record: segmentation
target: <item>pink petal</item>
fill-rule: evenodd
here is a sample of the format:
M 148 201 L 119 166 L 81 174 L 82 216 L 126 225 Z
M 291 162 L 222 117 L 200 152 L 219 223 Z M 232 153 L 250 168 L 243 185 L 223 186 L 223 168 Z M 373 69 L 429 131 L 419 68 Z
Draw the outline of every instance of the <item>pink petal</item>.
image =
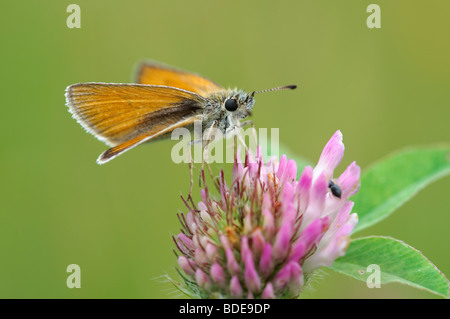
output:
M 291 261 L 282 268 L 275 276 L 273 281 L 274 287 L 276 291 L 281 292 L 287 290 L 291 297 L 298 295 L 303 284 L 303 273 L 300 265 L 296 262 Z
M 286 183 L 291 183 L 296 180 L 297 168 L 296 162 L 295 161 L 291 159 L 287 160 L 286 156 L 282 155 L 278 169 L 277 174 L 276 174 L 280 181 L 280 184 L 283 185 Z
M 182 270 L 188 275 L 192 276 L 195 274 L 195 270 L 194 267 L 192 267 L 191 263 L 190 263 L 188 258 L 184 256 L 179 256 L 178 259 L 178 263 Z
M 273 299 L 275 298 L 274 293 L 274 291 L 272 283 L 268 282 L 270 283 L 267 283 L 265 288 L 264 289 L 261 297 L 264 299 Z
M 226 236 L 221 234 L 220 238 L 221 242 L 224 247 L 226 257 L 227 261 L 227 268 L 230 273 L 231 274 L 235 275 L 239 273 L 240 268 L 234 256 L 234 254 L 230 244 Z
M 277 234 L 275 242 L 273 248 L 273 257 L 274 257 L 276 261 L 281 261 L 288 253 L 290 248 L 290 244 L 292 236 L 293 225 L 291 223 L 287 222 L 280 227 L 280 229 Z
M 275 234 L 275 223 L 273 215 L 271 210 L 263 208 L 262 215 L 263 213 L 263 228 L 264 232 L 268 239 L 272 239 Z
M 264 276 L 265 276 L 269 275 L 273 268 L 272 255 L 272 246 L 268 243 L 266 243 L 262 252 L 259 264 L 260 273 Z
M 195 278 L 198 285 L 202 288 L 207 289 L 211 288 L 211 282 L 207 274 L 200 269 L 197 269 L 195 273 Z
M 182 233 L 181 233 L 177 235 L 177 240 L 186 248 L 190 251 L 192 251 L 194 250 L 194 246 L 192 241 L 189 237 Z
M 301 213 L 305 212 L 307 205 L 308 207 L 310 189 L 312 184 L 313 174 L 313 170 L 311 166 L 308 166 L 304 168 L 304 169 L 297 185 L 296 195 L 297 194 L 299 198 L 300 211 Z
M 210 272 L 211 277 L 217 284 L 222 285 L 225 283 L 225 274 L 223 268 L 216 262 L 214 262 L 211 267 Z
M 197 264 L 201 266 L 204 266 L 208 264 L 209 262 L 209 261 L 204 250 L 200 247 L 197 247 L 195 250 L 194 255 L 194 259 Z
M 209 243 L 208 242 L 205 249 L 206 255 L 210 261 L 214 260 L 216 257 L 218 253 L 218 249 L 219 250 L 217 246 L 213 244 Z
M 337 233 L 341 228 L 348 220 L 349 219 L 350 213 L 353 207 L 354 203 L 350 201 L 347 201 L 342 207 L 339 211 L 334 219 L 331 223 L 330 227 L 324 235 L 318 248 L 319 249 L 320 249 L 325 246 L 328 245 L 329 242 L 333 240 Z
M 348 215 L 353 205 L 353 202 L 348 202 L 343 207 L 336 217 L 335 221 L 331 224 L 329 229 L 325 234 L 320 243 L 316 252 L 304 262 L 303 267 L 305 272 L 309 272 L 317 268 L 324 266 L 331 266 L 336 258 L 343 256 L 350 241 L 350 235 L 357 223 L 357 214 Z
M 359 189 L 360 185 L 360 171 L 361 173 L 360 167 L 355 163 L 357 162 L 352 162 L 347 168 L 340 176 L 337 182 L 338 186 L 341 188 L 342 194 L 341 198 L 346 199 L 351 196 L 357 193 Z
M 290 183 L 286 183 L 283 190 L 281 203 L 282 203 L 283 212 L 282 219 L 282 223 L 288 223 L 292 225 L 293 225 L 297 216 L 297 209 L 295 205 L 294 194 L 294 186 Z
M 186 223 L 189 228 L 189 229 L 191 233 L 195 233 L 195 231 L 197 228 L 197 224 L 195 216 L 192 212 L 188 212 L 185 216 Z
M 261 282 L 258 274 L 255 268 L 254 262 L 253 259 L 247 259 L 245 263 L 245 267 L 244 276 L 246 285 L 248 290 L 254 292 L 259 292 L 261 288 Z
M 287 285 L 289 281 L 291 276 L 290 271 L 290 264 L 287 264 L 276 274 L 274 279 L 273 282 L 274 287 L 276 291 L 280 291 L 284 290 Z
M 201 189 L 200 191 L 203 203 L 206 205 L 208 205 L 209 196 L 208 195 L 207 191 L 205 189 Z
M 294 261 L 298 262 L 312 247 L 316 243 L 322 238 L 323 233 L 329 224 L 328 218 L 320 219 L 322 218 L 318 218 L 312 222 L 301 234 L 294 244 L 289 256 L 289 261 Z
M 238 277 L 235 275 L 231 277 L 230 283 L 230 287 L 231 295 L 236 298 L 238 298 L 242 297 L 243 293 L 243 290 L 239 281 Z
M 299 294 L 304 282 L 303 274 L 301 266 L 296 262 L 291 262 L 289 263 L 290 267 L 290 280 L 287 287 L 290 293 L 290 297 L 295 297 Z
M 309 203 L 308 207 L 303 215 L 302 225 L 301 226 L 301 230 L 305 229 L 312 221 L 322 216 L 325 206 L 326 201 L 326 197 L 328 190 L 329 181 L 325 174 L 326 173 L 322 173 L 316 180 L 312 186 L 310 194 Z
M 264 248 L 265 244 L 265 239 L 263 234 L 261 228 L 257 228 L 251 235 L 252 249 L 255 255 L 259 256 L 262 252 Z
M 278 169 L 276 173 L 276 177 L 277 176 L 279 180 L 280 179 L 284 176 L 287 164 L 287 159 L 286 155 L 283 154 L 280 158 L 280 160 L 278 165 Z
M 314 175 L 317 176 L 324 172 L 325 172 L 327 179 L 331 179 L 334 171 L 341 161 L 343 157 L 345 148 L 343 142 L 343 138 L 342 134 L 338 129 L 331 138 L 324 148 L 317 164 L 314 170 Z
M 291 159 L 288 162 L 286 169 L 285 178 L 287 182 L 291 182 L 296 180 L 297 170 L 297 165 L 295 161 Z
M 244 261 L 245 266 L 244 275 L 246 285 L 248 290 L 252 292 L 258 292 L 261 288 L 261 284 L 260 279 L 256 270 L 254 263 L 253 256 L 248 243 L 248 239 L 246 236 L 242 236 L 241 241 L 241 250 L 242 258 Z

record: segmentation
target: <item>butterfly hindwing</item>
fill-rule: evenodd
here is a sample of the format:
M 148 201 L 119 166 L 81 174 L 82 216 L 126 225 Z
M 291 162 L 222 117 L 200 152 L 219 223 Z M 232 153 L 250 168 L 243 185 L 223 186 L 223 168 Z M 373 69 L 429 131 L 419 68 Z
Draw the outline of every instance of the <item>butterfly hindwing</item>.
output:
M 222 90 L 222 88 L 217 84 L 203 77 L 196 74 L 176 69 L 157 62 L 148 61 L 140 64 L 137 69 L 136 81 L 141 84 L 160 85 L 164 85 L 178 88 L 193 92 L 205 97 L 210 93 Z

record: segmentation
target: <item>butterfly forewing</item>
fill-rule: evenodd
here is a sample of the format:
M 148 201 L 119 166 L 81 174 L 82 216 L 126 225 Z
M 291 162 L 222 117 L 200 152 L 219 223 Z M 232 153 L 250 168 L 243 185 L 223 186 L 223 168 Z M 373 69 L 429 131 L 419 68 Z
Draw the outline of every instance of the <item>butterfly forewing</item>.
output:
M 172 131 L 177 128 L 184 127 L 193 124 L 196 119 L 195 117 L 191 118 L 188 118 L 166 127 L 158 131 L 149 132 L 145 135 L 134 138 L 126 142 L 109 149 L 100 155 L 101 156 L 97 159 L 97 163 L 102 164 L 107 162 L 111 160 L 124 152 L 129 150 L 143 143 L 159 137 L 167 133 Z
M 141 84 L 162 85 L 175 87 L 199 94 L 204 97 L 213 92 L 223 90 L 219 85 L 201 76 L 191 73 L 179 70 L 154 62 L 141 63 L 138 69 L 136 81 Z
M 80 83 L 68 87 L 66 97 L 69 108 L 75 118 L 90 132 L 109 145 L 113 146 L 154 135 L 168 127 L 174 126 L 178 123 L 194 118 L 199 115 L 204 99 L 195 93 L 180 89 L 171 87 L 131 84 L 85 83 Z

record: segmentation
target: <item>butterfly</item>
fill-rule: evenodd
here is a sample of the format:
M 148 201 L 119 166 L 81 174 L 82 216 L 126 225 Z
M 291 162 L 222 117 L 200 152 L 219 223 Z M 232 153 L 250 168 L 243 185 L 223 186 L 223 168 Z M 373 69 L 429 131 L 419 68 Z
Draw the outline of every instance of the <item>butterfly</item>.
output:
M 72 115 L 86 130 L 97 138 L 111 147 L 100 155 L 97 160 L 97 164 L 103 164 L 113 159 L 127 151 L 141 144 L 167 137 L 177 128 L 185 127 L 191 129 L 195 121 L 200 121 L 203 129 L 214 127 L 226 134 L 240 125 L 240 121 L 250 115 L 255 102 L 254 95 L 263 92 L 287 89 L 295 89 L 297 85 L 289 85 L 266 90 L 248 93 L 238 89 L 225 89 L 214 82 L 194 73 L 184 71 L 156 62 L 144 62 L 139 65 L 137 72 L 136 84 L 91 82 L 74 84 L 67 87 L 65 96 L 67 105 Z

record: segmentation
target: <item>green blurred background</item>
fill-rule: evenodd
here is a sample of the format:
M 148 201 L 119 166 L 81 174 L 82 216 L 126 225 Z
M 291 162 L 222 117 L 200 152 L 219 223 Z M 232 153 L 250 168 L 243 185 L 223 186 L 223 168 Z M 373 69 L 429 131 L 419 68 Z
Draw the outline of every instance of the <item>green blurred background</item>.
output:
M 180 229 L 175 213 L 185 208 L 178 195 L 188 191 L 189 173 L 186 165 L 175 165 L 169 157 L 174 142 L 170 140 L 140 147 L 103 166 L 98 166 L 94 160 L 107 147 L 84 131 L 68 113 L 64 97 L 65 86 L 79 82 L 130 82 L 132 69 L 137 61 L 150 58 L 204 75 L 225 86 L 235 86 L 249 91 L 295 83 L 301 86 L 297 91 L 270 93 L 258 97 L 253 120 L 257 127 L 280 127 L 280 140 L 294 152 L 316 161 L 325 143 L 338 128 L 343 131 L 346 152 L 341 170 L 354 159 L 364 168 L 374 161 L 402 147 L 450 141 L 450 50 L 448 14 L 450 3 L 446 1 L 377 1 L 381 8 L 382 29 L 369 29 L 366 25 L 368 1 L 110 1 L 74 0 L 81 8 L 81 29 L 69 29 L 66 25 L 68 1 L 10 1 L 3 3 L 0 21 L 1 47 L 1 122 L 0 257 L 0 298 L 174 298 L 173 287 L 157 278 L 166 273 L 175 275 L 172 235 Z M 450 274 L 449 238 L 450 177 L 430 185 L 385 221 L 357 235 L 379 234 L 396 237 L 419 249 L 445 273 Z M 303 295 L 308 298 L 435 298 L 426 292 L 395 284 L 386 285 L 379 289 L 368 289 L 364 283 L 328 271 Z M 68 289 L 66 267 L 73 263 L 81 266 L 81 289 Z

